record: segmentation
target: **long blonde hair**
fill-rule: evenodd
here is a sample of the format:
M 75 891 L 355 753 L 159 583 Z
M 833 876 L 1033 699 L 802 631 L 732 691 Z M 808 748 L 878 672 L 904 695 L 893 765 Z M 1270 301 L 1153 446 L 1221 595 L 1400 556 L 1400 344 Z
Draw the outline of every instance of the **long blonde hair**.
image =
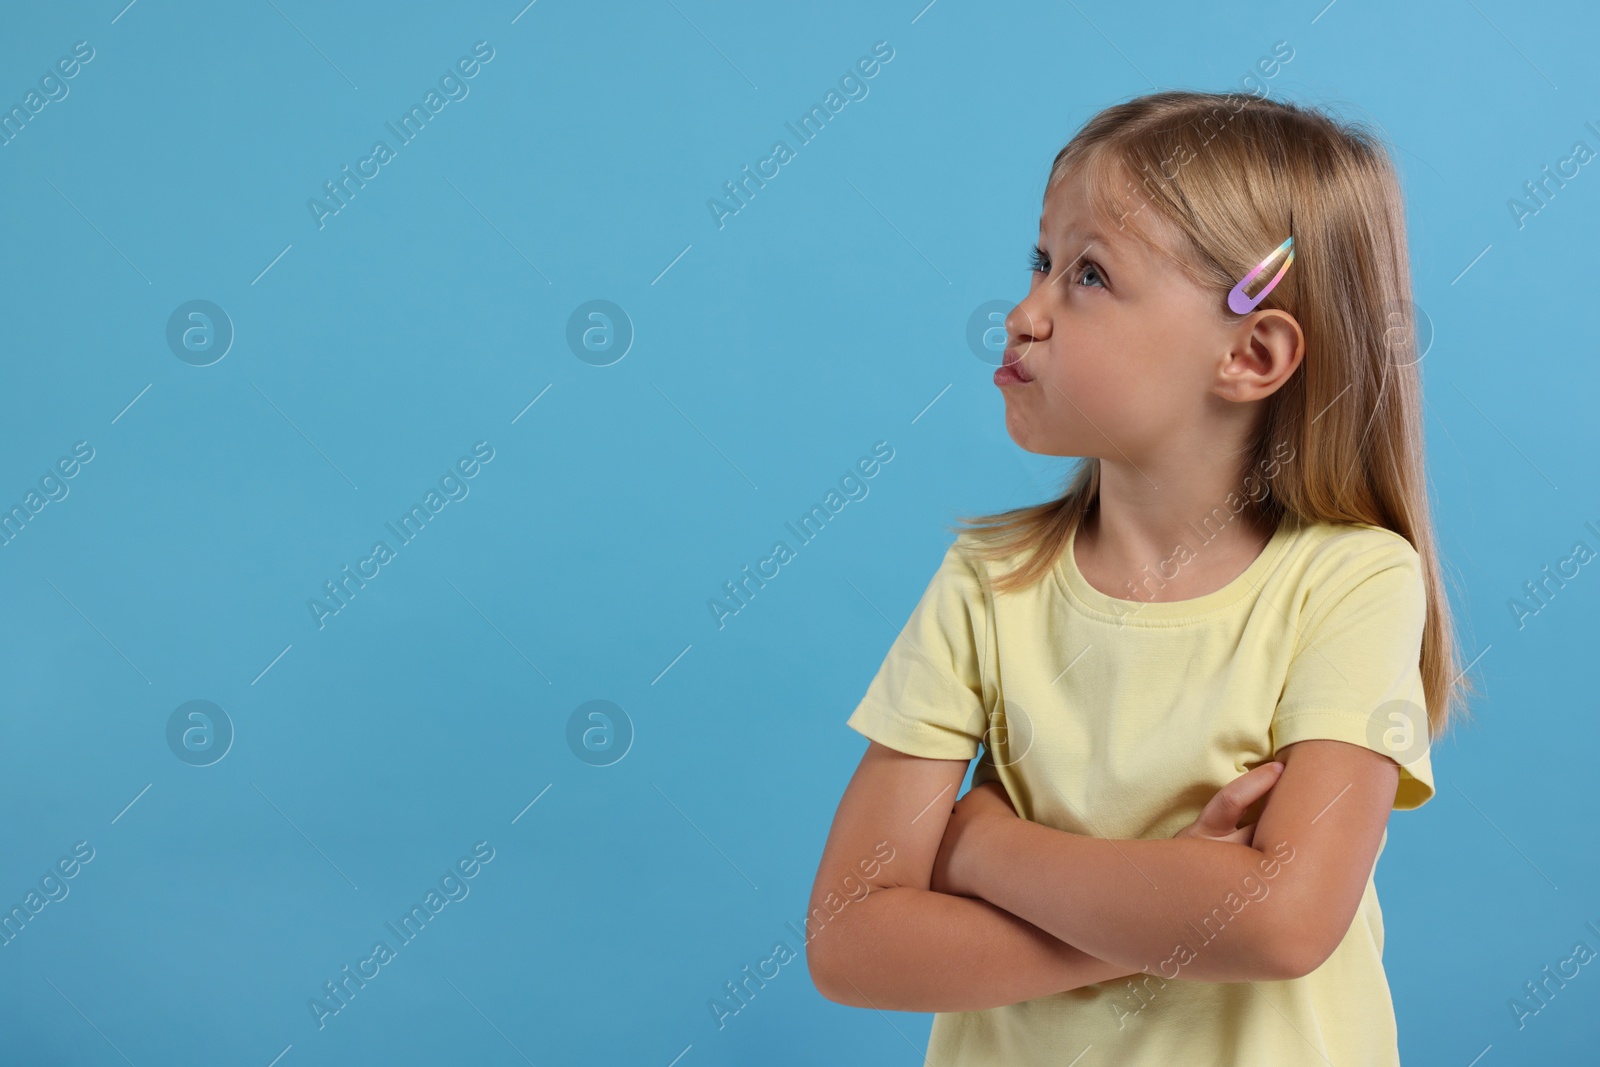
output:
M 1250 470 L 1278 468 L 1253 514 L 1274 524 L 1281 518 L 1379 526 L 1403 535 L 1419 554 L 1428 595 L 1420 664 L 1431 737 L 1439 738 L 1474 690 L 1461 669 L 1430 516 L 1424 463 L 1422 398 L 1402 195 L 1393 163 L 1378 135 L 1361 122 L 1341 122 L 1313 108 L 1251 96 L 1174 90 L 1157 92 L 1106 108 L 1090 119 L 1055 157 L 1045 195 L 1081 166 L 1096 219 L 1128 231 L 1218 297 L 1219 313 L 1236 322 L 1222 300 L 1233 284 L 1292 232 L 1295 263 L 1257 309 L 1280 308 L 1299 321 L 1306 343 L 1303 366 L 1264 402 L 1264 418 L 1245 458 Z M 974 531 L 974 551 L 990 561 L 1021 554 L 1023 563 L 993 581 L 999 592 L 1024 588 L 1045 577 L 1099 497 L 1100 459 L 1088 456 L 1078 464 L 1060 497 L 1044 503 L 976 517 L 958 516 L 954 532 Z M 1180 232 L 1184 246 L 1170 251 L 1140 226 L 1148 210 Z M 1279 468 L 1270 455 L 1291 445 L 1293 460 Z

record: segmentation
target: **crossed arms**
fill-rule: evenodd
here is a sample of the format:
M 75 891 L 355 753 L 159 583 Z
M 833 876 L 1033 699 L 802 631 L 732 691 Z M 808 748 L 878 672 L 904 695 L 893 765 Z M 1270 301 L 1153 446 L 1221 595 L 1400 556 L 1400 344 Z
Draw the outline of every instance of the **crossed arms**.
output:
M 1333 740 L 1306 740 L 1280 750 L 1284 770 L 1273 783 L 1260 767 L 1223 788 L 1197 823 L 1174 839 L 1117 841 L 1072 834 L 1017 818 L 997 783 L 987 783 L 954 801 L 968 762 L 914 758 L 872 741 L 844 793 L 820 861 L 809 909 L 832 917 L 806 948 L 813 983 L 828 999 L 854 1006 L 917 1012 L 968 1011 L 1000 1006 L 1141 972 L 1201 981 L 1279 980 L 1301 976 L 1319 967 L 1347 933 L 1375 861 L 1399 779 L 1397 763 L 1361 746 Z M 1269 788 L 1272 792 L 1253 831 L 1230 832 L 1246 807 Z M 835 889 L 846 878 L 866 881 L 870 891 L 834 913 Z M 884 841 L 893 849 L 893 862 L 861 864 Z

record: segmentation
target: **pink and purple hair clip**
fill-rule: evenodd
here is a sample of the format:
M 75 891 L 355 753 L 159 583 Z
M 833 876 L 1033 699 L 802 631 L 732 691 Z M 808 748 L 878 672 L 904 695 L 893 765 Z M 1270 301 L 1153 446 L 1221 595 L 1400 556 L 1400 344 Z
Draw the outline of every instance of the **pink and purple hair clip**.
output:
M 1229 308 L 1236 314 L 1243 315 L 1252 311 L 1275 287 L 1283 277 L 1294 258 L 1294 239 L 1292 235 L 1246 274 L 1229 292 L 1227 300 Z M 1268 269 L 1281 256 L 1283 260 L 1277 272 L 1265 286 L 1252 297 L 1246 295 L 1246 288 Z

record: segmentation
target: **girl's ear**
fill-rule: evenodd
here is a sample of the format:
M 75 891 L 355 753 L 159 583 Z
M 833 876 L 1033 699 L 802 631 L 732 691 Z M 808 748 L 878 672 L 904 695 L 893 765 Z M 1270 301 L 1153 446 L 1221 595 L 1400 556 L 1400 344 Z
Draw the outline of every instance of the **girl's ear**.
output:
M 1271 395 L 1286 382 L 1300 363 L 1304 353 L 1304 337 L 1300 325 L 1292 315 L 1276 308 L 1251 313 L 1238 325 L 1232 346 L 1219 367 L 1213 392 L 1227 399 L 1238 402 L 1254 401 Z

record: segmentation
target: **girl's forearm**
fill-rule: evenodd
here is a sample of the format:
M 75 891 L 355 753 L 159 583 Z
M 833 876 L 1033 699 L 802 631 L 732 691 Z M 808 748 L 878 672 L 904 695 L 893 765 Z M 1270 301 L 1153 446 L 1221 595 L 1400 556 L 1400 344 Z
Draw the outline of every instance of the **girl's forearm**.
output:
M 1015 1003 L 1127 975 L 1135 969 L 1099 960 L 986 901 L 909 887 L 894 887 L 876 890 L 843 910 L 808 943 L 807 954 L 814 981 L 828 999 L 856 1007 L 922 1012 L 974 1011 Z
M 1293 976 L 1288 931 L 1292 929 L 1271 891 L 1283 865 L 1293 860 L 1293 849 L 1283 844 L 1271 855 L 1241 844 L 1192 839 L 1110 840 L 1072 834 L 1018 818 L 989 819 L 977 837 L 971 879 L 977 895 L 1063 941 L 1123 969 L 1200 981 L 1275 980 Z

